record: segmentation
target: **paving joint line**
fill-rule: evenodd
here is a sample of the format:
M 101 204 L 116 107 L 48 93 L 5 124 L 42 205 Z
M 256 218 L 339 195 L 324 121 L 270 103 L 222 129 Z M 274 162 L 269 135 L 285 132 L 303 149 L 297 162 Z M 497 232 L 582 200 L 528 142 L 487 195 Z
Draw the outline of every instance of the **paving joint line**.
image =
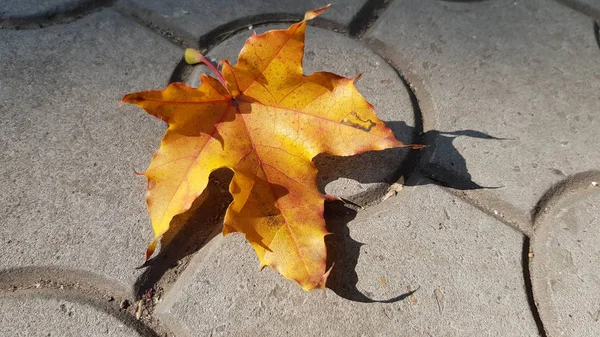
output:
M 91 14 L 111 7 L 116 0 L 89 0 L 87 1 L 62 10 L 51 10 L 46 12 L 31 15 L 10 17 L 12 16 L 0 17 L 0 29 L 15 30 L 19 30 L 40 29 L 50 27 L 56 25 L 67 24 L 83 18 Z
M 190 336 L 189 332 L 183 327 L 175 316 L 171 312 L 171 310 L 183 294 L 183 290 L 193 281 L 195 275 L 207 259 L 212 256 L 222 244 L 224 237 L 222 233 L 223 225 L 221 221 L 220 225 L 216 226 L 210 234 L 204 246 L 194 253 L 185 269 L 179 274 L 176 280 L 166 292 L 161 302 L 156 305 L 153 312 L 154 316 L 160 320 L 162 324 L 179 336 Z
M 598 47 L 600 48 L 600 27 L 598 23 L 599 22 L 594 22 L 594 33 Z
M 580 2 L 576 0 L 554 0 L 562 5 L 578 12 L 593 19 L 596 22 L 600 21 L 600 10 L 594 8 L 590 5 Z
M 542 321 L 535 301 L 532 283 L 529 266 L 532 262 L 530 255 L 531 251 L 530 237 L 524 236 L 523 242 L 522 259 L 522 263 L 524 283 L 524 287 L 526 292 L 527 298 L 528 303 L 540 337 L 548 337 Z
M 533 294 L 536 306 L 540 315 L 546 323 L 545 330 L 548 335 L 561 333 L 562 328 L 555 325 L 558 318 L 558 309 L 552 299 L 552 288 L 547 279 L 548 273 L 547 264 L 552 263 L 550 251 L 555 249 L 549 244 L 548 239 L 553 231 L 556 218 L 566 208 L 570 207 L 572 203 L 586 197 L 600 192 L 600 170 L 582 172 L 570 176 L 553 186 L 540 201 L 534 223 L 535 235 L 531 238 L 529 250 L 531 254 L 529 268 Z
M 131 294 L 124 285 L 96 274 L 79 270 L 46 266 L 44 267 L 22 267 L 7 269 L 0 271 L 0 298 L 20 298 L 27 297 L 64 300 L 90 306 L 118 319 L 125 325 L 135 330 L 142 336 L 162 336 L 169 331 L 150 316 L 136 317 L 136 308 L 132 305 Z
M 348 31 L 350 36 L 356 38 L 361 38 L 370 28 L 390 4 L 391 0 L 368 0 L 363 6 L 357 13 L 351 21 L 348 26 Z
M 597 187 L 600 182 L 600 171 L 596 170 L 589 170 L 591 171 L 582 172 L 569 176 L 557 183 L 546 191 L 546 192 L 540 199 L 532 212 L 532 216 L 534 224 L 534 229 L 536 229 L 540 222 L 542 222 L 547 214 L 551 212 L 551 210 L 560 205 L 560 202 L 566 198 L 583 190 L 589 189 L 591 187 Z
M 395 50 L 381 41 L 373 38 L 367 38 L 363 40 L 366 45 L 398 71 L 400 75 L 408 85 L 410 90 L 416 98 L 422 120 L 422 128 L 423 132 L 436 129 L 435 108 L 431 97 L 424 83 L 403 58 L 399 56 Z M 446 190 L 491 216 L 528 236 L 533 235 L 533 225 L 532 218 L 514 206 L 483 190 L 473 191 L 462 191 L 442 186 Z M 429 155 L 421 154 L 419 163 L 415 172 L 425 176 L 435 184 L 436 180 L 431 178 L 429 173 L 424 172 L 423 168 L 435 150 L 433 147 Z M 422 140 L 426 145 L 433 146 L 435 139 L 433 136 L 424 135 Z
M 197 44 L 192 36 L 178 27 L 170 24 L 163 18 L 152 10 L 149 10 L 142 7 L 129 0 L 120 0 L 115 2 L 113 9 L 144 27 L 148 29 L 179 47 L 184 48 L 195 48 Z

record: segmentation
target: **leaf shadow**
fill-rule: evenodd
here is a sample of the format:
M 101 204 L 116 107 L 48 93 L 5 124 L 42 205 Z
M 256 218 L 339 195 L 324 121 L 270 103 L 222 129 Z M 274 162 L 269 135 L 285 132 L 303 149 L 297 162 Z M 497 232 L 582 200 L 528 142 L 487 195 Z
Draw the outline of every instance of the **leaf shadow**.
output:
M 432 183 L 446 187 L 463 190 L 486 189 L 499 188 L 482 186 L 475 182 L 469 173 L 466 160 L 455 147 L 453 143 L 457 137 L 468 137 L 485 140 L 507 140 L 509 139 L 495 137 L 476 130 L 461 130 L 448 132 L 433 130 L 423 133 L 401 121 L 394 121 L 385 123 L 394 132 L 398 139 L 405 143 L 411 139 L 416 139 L 415 143 L 428 144 L 428 148 L 416 151 L 403 150 L 398 154 L 403 156 L 402 163 L 389 183 L 394 182 L 402 176 L 407 177 L 415 171 L 431 179 L 420 179 L 420 184 Z M 355 218 L 357 211 L 347 206 L 342 202 L 327 202 L 325 206 L 325 216 L 328 230 L 333 234 L 326 237 L 326 242 L 328 253 L 328 266 L 333 266 L 326 286 L 343 298 L 353 301 L 365 303 L 379 302 L 384 303 L 391 303 L 403 300 L 415 292 L 419 288 L 386 300 L 373 300 L 358 290 L 357 285 L 359 278 L 356 272 L 356 267 L 360 254 L 360 249 L 363 244 L 352 239 L 347 224 Z M 382 151 L 377 151 L 348 157 L 335 157 L 323 158 L 315 160 L 319 173 L 325 175 L 327 179 L 320 179 L 320 188 L 324 189 L 324 185 L 339 178 L 347 178 L 355 180 L 361 183 L 369 183 L 376 182 L 369 171 L 373 169 L 372 163 Z M 444 163 L 450 163 L 450 168 L 430 160 L 436 150 L 443 153 Z
M 326 185 L 340 178 L 352 179 L 362 184 L 377 183 L 393 184 L 402 176 L 407 177 L 414 171 L 418 171 L 423 175 L 441 186 L 462 190 L 489 189 L 496 189 L 500 186 L 483 186 L 475 182 L 469 172 L 466 160 L 455 147 L 453 141 L 459 137 L 467 137 L 485 140 L 511 140 L 513 139 L 495 137 L 479 131 L 473 130 L 444 131 L 432 130 L 419 134 L 414 127 L 408 125 L 403 121 L 384 122 L 394 133 L 399 140 L 406 144 L 412 142 L 429 145 L 428 147 L 420 150 L 410 150 L 406 148 L 400 148 L 368 152 L 357 155 L 344 157 L 318 155 L 314 161 L 319 171 L 319 188 L 324 191 Z M 385 166 L 398 164 L 396 171 L 385 182 L 374 178 L 373 171 L 383 170 Z M 391 153 L 399 157 L 394 163 L 380 160 L 381 156 L 386 156 Z M 443 164 L 436 161 L 430 160 L 434 153 L 442 153 Z
M 228 190 L 229 182 L 233 176 L 233 172 L 228 169 L 218 169 L 211 174 L 207 188 L 194 202 L 189 210 L 173 218 L 169 230 L 163 235 L 159 252 L 141 267 L 147 267 L 134 284 L 134 293 L 137 298 L 141 298 L 150 289 L 154 289 L 158 283 L 170 283 L 174 282 L 193 254 L 213 238 L 216 228 L 222 226 L 225 211 L 232 199 Z
M 162 236 L 159 252 L 139 268 L 146 268 L 133 285 L 136 298 L 142 298 L 148 291 L 157 292 L 156 286 L 173 283 L 187 265 L 192 256 L 196 252 L 217 235 L 220 235 L 226 211 L 233 199 L 229 191 L 234 172 L 226 168 L 222 168 L 212 172 L 209 178 L 209 182 L 205 190 L 193 203 L 189 210 L 174 217 L 170 224 L 169 230 Z M 281 185 L 271 184 L 271 188 L 275 193 L 276 199 L 283 197 L 289 193 L 288 189 Z M 245 234 L 247 239 L 253 238 L 255 242 L 262 245 L 269 250 L 258 233 L 246 232 Z M 266 210 L 273 215 L 279 214 L 277 208 L 273 205 Z M 254 204 L 242 207 L 259 207 Z M 262 181 L 256 184 L 267 184 Z
M 348 207 L 341 201 L 325 202 L 325 218 L 328 231 L 333 233 L 325 237 L 325 241 L 327 248 L 327 266 L 332 268 L 326 284 L 326 287 L 332 290 L 339 296 L 348 300 L 364 303 L 392 303 L 400 301 L 415 293 L 418 289 L 416 289 L 389 299 L 381 300 L 371 299 L 358 290 L 356 286 L 359 280 L 358 275 L 355 270 L 360 253 L 360 249 L 363 244 L 352 239 L 349 234 L 349 230 L 347 224 L 354 219 L 357 213 L 356 211 Z

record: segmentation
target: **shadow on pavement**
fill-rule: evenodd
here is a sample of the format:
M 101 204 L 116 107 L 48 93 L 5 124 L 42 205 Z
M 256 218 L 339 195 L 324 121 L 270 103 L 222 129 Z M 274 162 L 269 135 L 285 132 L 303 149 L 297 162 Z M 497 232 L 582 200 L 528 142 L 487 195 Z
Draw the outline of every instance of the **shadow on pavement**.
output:
M 417 291 L 418 289 L 400 295 L 390 299 L 380 300 L 375 300 L 368 297 L 359 291 L 356 286 L 359 278 L 355 270 L 360 253 L 360 249 L 363 244 L 352 239 L 349 234 L 349 230 L 347 224 L 355 218 L 357 212 L 345 206 L 343 202 L 339 201 L 325 203 L 325 217 L 328 231 L 332 233 L 325 238 L 328 253 L 327 260 L 328 269 L 332 267 L 326 286 L 333 291 L 339 296 L 348 300 L 365 303 L 391 303 L 403 300 Z
M 188 211 L 173 218 L 170 225 L 170 229 L 162 237 L 160 250 L 156 256 L 148 260 L 142 267 L 146 267 L 145 271 L 136 281 L 134 285 L 134 293 L 137 298 L 141 298 L 149 291 L 156 291 L 155 287 L 159 281 L 170 283 L 175 281 L 182 268 L 182 264 L 212 238 L 217 226 L 221 226 L 226 209 L 232 199 L 228 190 L 228 186 L 233 174 L 231 170 L 221 169 L 212 173 L 207 188 L 196 200 Z
M 136 297 L 140 298 L 149 291 L 156 291 L 155 287 L 159 281 L 169 283 L 175 280 L 191 255 L 196 252 L 209 240 L 216 227 L 221 225 L 227 207 L 231 201 L 228 186 L 233 174 L 229 169 L 223 169 L 213 172 L 207 189 L 194 203 L 189 211 L 174 218 L 171 224 L 172 229 L 163 236 L 160 252 L 145 264 L 146 269 L 134 285 Z M 464 130 L 449 132 L 433 130 L 416 137 L 407 136 L 415 133 L 415 128 L 409 126 L 404 122 L 388 122 L 387 124 L 401 140 L 412 138 L 427 144 L 434 145 L 422 150 L 404 150 L 403 158 L 400 162 L 404 163 L 398 170 L 396 179 L 416 171 L 424 175 L 436 184 L 455 189 L 467 190 L 487 188 L 475 183 L 468 172 L 466 160 L 453 145 L 453 140 L 457 137 L 469 137 L 490 140 L 503 140 L 475 130 Z M 333 234 L 327 236 L 325 240 L 328 252 L 327 266 L 333 266 L 326 285 L 339 296 L 352 301 L 367 303 L 377 302 L 386 303 L 401 301 L 414 293 L 419 288 L 385 300 L 374 300 L 359 291 L 356 286 L 359 278 L 355 270 L 360 254 L 361 243 L 351 239 L 347 224 L 355 218 L 357 212 L 340 201 L 325 203 L 325 216 L 327 229 Z M 351 170 L 331 172 L 329 182 L 340 178 L 353 179 L 361 183 L 371 183 L 370 175 L 358 166 Z M 442 151 L 445 161 L 449 161 L 451 168 L 427 161 L 435 146 L 435 151 Z M 356 156 L 350 157 L 333 157 L 334 167 L 341 167 L 353 160 Z M 370 152 L 359 156 L 376 156 L 378 152 Z
M 485 187 L 474 182 L 468 170 L 466 160 L 453 145 L 453 141 L 458 137 L 468 137 L 487 140 L 508 140 L 504 138 L 499 138 L 474 130 L 464 130 L 448 132 L 433 130 L 414 138 L 431 147 L 414 151 L 406 149 L 408 152 L 403 160 L 404 165 L 398 169 L 398 177 L 403 176 L 407 177 L 410 173 L 416 171 L 427 177 L 434 184 L 459 190 L 492 189 L 499 187 Z M 408 293 L 401 294 L 391 299 L 375 300 L 368 297 L 356 288 L 359 278 L 355 270 L 360 254 L 360 249 L 363 244 L 354 240 L 350 236 L 347 224 L 355 218 L 357 212 L 340 202 L 327 202 L 325 206 L 325 216 L 328 230 L 334 234 L 325 237 L 328 253 L 328 267 L 334 265 L 326 285 L 339 296 L 352 301 L 367 303 L 377 302 L 386 303 L 391 303 L 403 300 L 415 292 L 418 288 Z M 403 143 L 406 136 L 414 133 L 414 128 L 409 126 L 404 122 L 391 121 L 385 123 Z M 361 168 L 356 168 L 351 175 L 334 175 L 327 181 L 332 181 L 338 178 L 350 178 L 362 183 L 371 183 Z M 433 155 L 434 146 L 436 151 L 442 151 L 445 159 L 450 163 L 451 169 L 426 160 Z M 350 157 L 338 157 L 334 159 L 343 162 L 349 161 L 356 156 Z M 377 154 L 372 152 L 367 155 Z

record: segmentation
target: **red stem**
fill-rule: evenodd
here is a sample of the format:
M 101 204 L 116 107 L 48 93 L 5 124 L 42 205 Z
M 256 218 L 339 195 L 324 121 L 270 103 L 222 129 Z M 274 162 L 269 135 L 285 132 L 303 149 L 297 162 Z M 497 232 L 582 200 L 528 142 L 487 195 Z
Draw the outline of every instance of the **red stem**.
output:
M 220 71 L 207 59 L 201 54 L 200 53 L 201 62 L 205 64 L 207 66 L 215 73 L 219 80 L 230 95 L 232 94 L 229 90 L 226 82 Z

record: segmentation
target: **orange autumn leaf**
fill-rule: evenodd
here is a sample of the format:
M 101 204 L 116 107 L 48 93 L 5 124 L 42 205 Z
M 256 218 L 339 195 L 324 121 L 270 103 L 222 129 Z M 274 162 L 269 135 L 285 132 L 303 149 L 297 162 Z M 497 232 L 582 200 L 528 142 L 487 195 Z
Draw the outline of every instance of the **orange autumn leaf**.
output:
M 297 281 L 306 290 L 324 287 L 327 276 L 326 265 L 324 202 L 327 197 L 318 191 L 317 170 L 312 160 L 318 153 L 347 156 L 369 151 L 404 146 L 375 114 L 373 108 L 354 87 L 354 80 L 323 71 L 305 77 L 302 72 L 306 22 L 325 11 L 326 7 L 306 13 L 304 20 L 284 30 L 274 30 L 248 39 L 240 53 L 237 66 L 224 61 L 219 79 L 202 75 L 200 88 L 193 88 L 181 83 L 173 83 L 161 91 L 145 91 L 126 95 L 122 101 L 137 105 L 168 124 L 168 129 L 145 174 L 148 180 L 147 203 L 157 240 L 167 231 L 173 217 L 186 211 L 206 187 L 211 172 L 220 168 L 230 168 L 234 173 L 229 189 L 233 197 L 224 219 L 224 234 L 242 232 L 255 250 L 262 266 L 271 266 L 287 278 Z M 197 62 L 202 59 L 201 55 L 188 52 L 185 59 Z M 154 250 L 155 240 L 148 251 Z

